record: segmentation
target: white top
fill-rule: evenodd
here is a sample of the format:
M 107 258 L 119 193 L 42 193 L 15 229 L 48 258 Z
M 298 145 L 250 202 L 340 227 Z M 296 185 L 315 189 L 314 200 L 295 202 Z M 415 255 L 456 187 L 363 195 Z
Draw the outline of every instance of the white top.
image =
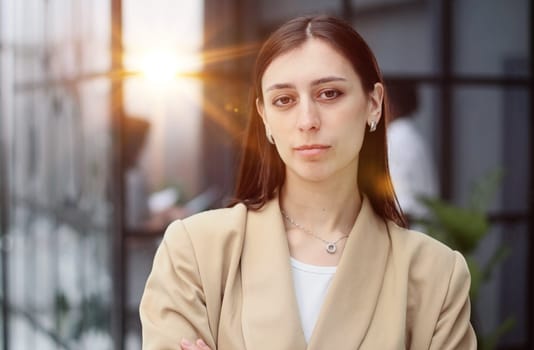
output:
M 418 217 L 423 216 L 427 214 L 425 207 L 418 201 L 417 196 L 437 197 L 438 193 L 436 174 L 430 150 L 422 137 L 417 130 L 411 119 L 407 118 L 399 118 L 390 122 L 387 128 L 388 152 L 390 173 L 395 191 L 401 207 L 404 212 Z
M 306 341 L 309 342 L 312 333 L 329 286 L 337 268 L 336 266 L 320 266 L 310 265 L 291 258 L 291 262 L 294 286 L 296 294 L 297 303 L 299 308 L 302 327 Z

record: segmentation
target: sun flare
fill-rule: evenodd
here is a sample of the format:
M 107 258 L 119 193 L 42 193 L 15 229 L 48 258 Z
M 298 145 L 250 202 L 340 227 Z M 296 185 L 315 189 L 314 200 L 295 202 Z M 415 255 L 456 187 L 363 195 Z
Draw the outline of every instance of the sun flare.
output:
M 155 83 L 164 83 L 172 81 L 182 74 L 188 74 L 196 72 L 200 69 L 201 63 L 198 57 L 194 55 L 179 55 L 175 53 L 162 51 L 152 51 L 141 55 L 135 65 L 138 72 L 148 80 Z

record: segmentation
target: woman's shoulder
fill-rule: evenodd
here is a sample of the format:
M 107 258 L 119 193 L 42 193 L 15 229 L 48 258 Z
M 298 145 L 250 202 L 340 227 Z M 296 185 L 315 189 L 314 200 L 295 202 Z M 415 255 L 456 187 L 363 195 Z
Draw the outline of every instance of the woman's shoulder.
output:
M 468 274 L 467 265 L 464 258 L 461 253 L 452 249 L 445 244 L 430 236 L 424 233 L 400 227 L 393 223 L 389 223 L 389 228 L 393 251 L 396 256 L 398 261 L 404 261 L 411 274 L 423 278 L 438 278 L 442 279 L 444 275 L 451 274 L 456 270 L 460 270 Z
M 435 344 L 461 342 L 463 348 L 474 349 L 474 335 L 469 323 L 470 308 L 469 301 L 469 293 L 471 280 L 467 263 L 462 255 L 439 241 L 423 233 L 398 227 L 390 223 L 389 228 L 392 243 L 393 267 L 398 282 L 398 275 L 403 276 L 406 289 L 397 288 L 405 293 L 406 303 L 406 327 L 411 334 L 413 344 Z M 438 344 L 438 348 L 447 347 Z
M 241 203 L 235 204 L 235 206 L 210 210 L 198 213 L 181 220 L 186 227 L 193 229 L 212 229 L 213 227 L 220 228 L 234 228 L 237 226 L 241 227 L 245 220 L 248 211 L 245 205 Z
M 192 236 L 200 236 L 207 239 L 212 238 L 215 236 L 243 230 L 246 221 L 247 209 L 244 204 L 239 203 L 232 207 L 215 209 L 200 212 L 183 219 L 176 220 L 169 225 L 165 233 L 165 237 L 174 236 L 182 234 L 186 234 Z

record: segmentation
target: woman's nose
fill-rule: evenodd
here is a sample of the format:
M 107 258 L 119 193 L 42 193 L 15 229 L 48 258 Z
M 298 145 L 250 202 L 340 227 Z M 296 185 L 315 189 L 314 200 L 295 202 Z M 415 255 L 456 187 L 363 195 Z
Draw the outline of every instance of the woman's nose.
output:
M 303 99 L 300 104 L 298 114 L 297 127 L 298 125 L 299 130 L 304 131 L 318 130 L 320 127 L 320 118 L 318 109 L 314 102 L 308 99 Z

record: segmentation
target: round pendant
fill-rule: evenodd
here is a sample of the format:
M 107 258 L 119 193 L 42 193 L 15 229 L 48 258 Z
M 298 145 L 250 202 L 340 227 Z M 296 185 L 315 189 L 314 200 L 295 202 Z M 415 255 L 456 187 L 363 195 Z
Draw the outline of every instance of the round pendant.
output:
M 334 254 L 336 252 L 337 248 L 335 243 L 328 243 L 326 246 L 326 251 L 331 254 Z

